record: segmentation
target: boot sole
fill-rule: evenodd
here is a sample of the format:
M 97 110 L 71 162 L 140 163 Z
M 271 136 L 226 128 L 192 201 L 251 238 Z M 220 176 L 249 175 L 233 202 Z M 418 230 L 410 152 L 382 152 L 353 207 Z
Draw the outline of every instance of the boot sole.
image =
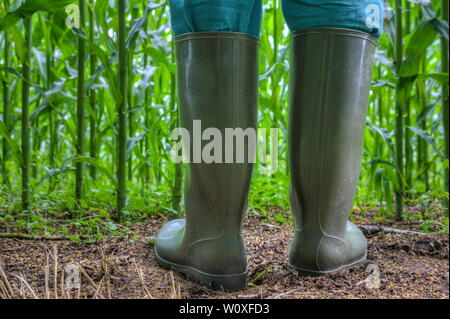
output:
M 367 258 L 367 252 L 364 257 L 362 259 L 358 260 L 357 261 L 350 264 L 347 264 L 333 270 L 323 271 L 305 269 L 294 266 L 290 264 L 288 265 L 291 267 L 295 269 L 296 269 L 300 276 L 311 277 L 316 277 L 338 272 L 346 270 L 360 265 L 366 262 Z
M 208 287 L 215 290 L 221 290 L 225 292 L 241 291 L 247 289 L 247 274 L 245 273 L 233 275 L 216 275 L 205 273 L 192 267 L 178 264 L 170 262 L 160 257 L 156 249 L 155 250 L 155 254 L 159 265 L 163 268 L 168 270 L 172 270 L 178 273 L 185 275 L 187 279 Z

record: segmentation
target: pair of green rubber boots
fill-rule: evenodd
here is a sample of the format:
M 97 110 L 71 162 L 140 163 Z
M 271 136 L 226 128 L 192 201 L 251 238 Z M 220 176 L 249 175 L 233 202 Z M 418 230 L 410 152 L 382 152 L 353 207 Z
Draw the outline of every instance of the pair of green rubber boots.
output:
M 360 171 L 365 123 L 370 87 L 372 63 L 376 45 L 376 39 L 364 32 L 342 29 L 317 28 L 293 33 L 293 52 L 291 66 L 289 130 L 289 157 L 291 176 L 290 198 L 295 222 L 295 232 L 289 255 L 289 264 L 304 275 L 318 275 L 338 271 L 365 261 L 367 253 L 367 242 L 361 231 L 348 220 L 355 194 Z M 245 289 L 247 261 L 245 247 L 241 232 L 242 221 L 246 207 L 253 166 L 248 157 L 245 163 L 190 163 L 185 185 L 186 219 L 171 221 L 162 228 L 157 238 L 155 249 L 157 260 L 161 266 L 185 274 L 188 278 L 216 289 L 233 291 Z M 257 129 L 258 101 L 258 39 L 244 34 L 221 32 L 204 32 L 184 35 L 176 38 L 178 70 L 178 80 L 181 126 L 193 135 L 195 120 L 202 120 L 202 128 L 216 128 L 224 135 L 227 128 Z M 253 147 L 246 141 L 245 148 Z

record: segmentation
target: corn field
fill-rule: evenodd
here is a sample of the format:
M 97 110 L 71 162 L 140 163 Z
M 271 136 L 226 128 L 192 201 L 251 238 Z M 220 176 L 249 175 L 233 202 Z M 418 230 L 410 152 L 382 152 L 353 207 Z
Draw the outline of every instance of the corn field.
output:
M 170 133 L 178 124 L 174 38 L 171 30 L 168 4 L 160 0 L 0 0 L 0 222 L 32 234 L 53 233 L 67 235 L 75 228 L 77 234 L 127 231 L 122 225 L 160 214 L 174 215 L 183 214 L 183 164 L 175 164 L 170 157 L 171 144 Z M 423 219 L 425 232 L 430 214 L 442 214 L 442 228 L 448 232 L 448 153 L 448 0 L 390 0 L 385 3 L 385 32 L 378 44 L 365 142 L 363 165 L 355 206 L 358 212 L 376 208 L 378 219 Z M 290 38 L 278 0 L 264 0 L 264 14 L 260 49 L 259 128 L 279 128 L 277 170 L 267 175 L 261 162 L 257 164 L 251 187 L 249 209 L 275 215 L 278 220 L 290 222 L 286 215 L 273 212 L 272 207 L 288 210 L 287 114 L 290 47 Z M 420 206 L 420 216 L 410 216 L 408 206 Z

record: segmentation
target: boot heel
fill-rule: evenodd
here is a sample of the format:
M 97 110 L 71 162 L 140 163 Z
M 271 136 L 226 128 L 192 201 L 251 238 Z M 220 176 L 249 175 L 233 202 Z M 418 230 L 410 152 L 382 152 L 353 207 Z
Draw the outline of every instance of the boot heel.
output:
M 164 268 L 170 270 L 180 273 L 186 276 L 187 279 L 193 281 L 211 288 L 215 290 L 221 290 L 225 292 L 231 292 L 245 290 L 247 287 L 247 275 L 246 273 L 230 275 L 215 275 L 206 273 L 192 267 L 188 266 L 180 265 L 167 261 L 160 257 L 156 249 L 155 250 L 155 254 L 159 265 Z
M 299 275 L 299 276 L 306 277 L 318 277 L 342 271 L 355 267 L 359 266 L 367 262 L 367 255 L 366 255 L 361 259 L 359 260 L 349 264 L 344 265 L 338 268 L 332 270 L 324 271 L 313 270 L 303 269 L 289 264 L 289 266 L 295 269 Z

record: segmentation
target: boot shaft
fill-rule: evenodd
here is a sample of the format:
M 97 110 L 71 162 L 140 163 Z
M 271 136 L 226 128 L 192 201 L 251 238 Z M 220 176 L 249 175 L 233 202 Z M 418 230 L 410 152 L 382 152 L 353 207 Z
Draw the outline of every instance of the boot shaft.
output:
M 362 153 L 373 57 L 376 47 L 374 38 L 362 32 L 342 29 L 312 29 L 294 33 L 293 38 L 293 54 L 291 72 L 289 130 L 289 154 L 291 173 L 291 201 L 296 227 L 296 231 L 290 254 L 290 262 L 299 268 L 314 269 L 320 271 L 337 269 L 341 266 L 352 262 L 352 255 L 358 255 L 360 260 L 365 252 L 366 240 L 353 225 L 347 223 L 353 202 L 360 171 Z M 357 238 L 350 241 L 349 237 Z
M 227 130 L 241 129 L 245 131 L 249 129 L 256 133 L 257 124 L 258 86 L 258 39 L 244 34 L 221 32 L 206 32 L 202 33 L 192 33 L 176 39 L 178 71 L 178 81 L 181 127 L 187 129 L 191 136 L 190 151 L 190 161 L 185 188 L 185 196 L 188 231 L 212 237 L 222 232 L 239 233 L 245 207 L 253 166 L 249 157 L 249 147 L 255 148 L 250 142 L 251 136 L 244 139 L 243 148 L 237 148 L 238 143 L 233 143 L 232 149 L 226 145 Z M 199 156 L 211 141 L 214 135 L 205 134 L 211 128 L 222 137 L 221 162 L 206 163 Z M 244 163 L 236 163 L 237 152 L 244 153 Z M 201 131 L 194 129 L 194 121 L 201 121 Z M 227 156 L 234 159 L 232 163 L 227 163 Z M 208 140 L 202 140 L 202 136 Z
M 290 161 L 295 212 L 297 219 L 302 220 L 303 228 L 311 228 L 336 236 L 345 235 L 345 224 L 349 215 L 359 175 L 370 85 L 372 64 L 375 47 L 372 37 L 361 32 L 341 29 L 316 29 L 294 33 L 293 38 L 293 53 L 291 73 L 289 129 Z

